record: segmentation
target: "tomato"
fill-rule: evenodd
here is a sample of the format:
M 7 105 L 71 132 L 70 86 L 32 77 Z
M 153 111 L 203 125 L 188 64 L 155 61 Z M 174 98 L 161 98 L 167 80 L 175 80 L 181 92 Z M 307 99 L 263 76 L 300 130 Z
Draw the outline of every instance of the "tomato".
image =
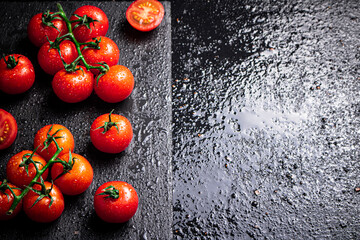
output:
M 39 147 L 36 152 L 41 156 L 48 162 L 57 150 L 55 143 L 52 140 L 50 144 L 46 142 L 48 146 L 46 149 L 43 143 L 47 140 L 48 136 L 53 136 L 56 140 L 56 141 L 60 148 L 64 148 L 63 149 L 58 156 L 60 156 L 70 151 L 73 152 L 74 148 L 74 138 L 72 134 L 66 127 L 59 124 L 54 124 L 50 125 L 43 126 L 35 135 L 34 142 L 34 148 Z
M 68 31 L 66 24 L 63 20 L 57 19 L 53 19 L 52 21 L 49 15 L 53 13 L 51 12 L 47 13 L 39 13 L 32 17 L 28 24 L 27 30 L 28 36 L 30 40 L 35 46 L 40 47 L 45 43 L 48 42 L 47 38 L 47 36 L 50 41 L 53 41 L 59 36 L 66 34 Z M 44 18 L 45 22 L 49 22 L 49 25 L 53 24 L 56 28 L 49 26 L 48 26 L 43 23 Z
M 11 215 L 7 215 L 7 213 L 11 206 L 14 200 L 14 196 L 10 190 L 6 188 L 3 184 L 4 183 L 0 181 L 0 220 L 8 220 L 13 218 L 21 211 L 22 207 L 22 201 L 18 204 Z M 16 186 L 10 183 L 6 183 L 13 191 L 16 196 L 19 196 L 21 193 L 21 189 L 20 189 Z
M 137 210 L 139 201 L 137 193 L 135 189 L 129 184 L 125 182 L 121 181 L 110 181 L 100 186 L 97 190 L 94 197 L 94 205 L 95 211 L 99 217 L 103 220 L 107 222 L 114 223 L 123 223 L 128 221 L 133 217 Z
M 22 188 L 26 187 L 34 178 L 37 172 L 34 164 L 29 161 L 27 167 L 23 166 L 19 166 L 32 155 L 32 151 L 27 150 L 23 150 L 10 158 L 8 162 L 6 167 L 7 179 L 12 183 Z M 46 165 L 46 160 L 37 154 L 34 154 L 31 158 L 35 163 L 36 167 L 40 170 Z M 48 170 L 47 168 L 41 176 L 45 181 L 48 175 Z
M 86 62 L 90 65 L 93 66 L 98 66 L 100 65 L 96 63 L 104 62 L 110 66 L 116 65 L 118 63 L 119 59 L 119 49 L 115 42 L 109 38 L 101 36 L 86 42 L 94 42 L 98 41 L 99 42 L 98 47 L 99 45 L 100 49 L 91 48 L 91 47 L 87 48 L 83 48 L 82 53 Z M 99 70 L 95 69 L 91 69 L 91 72 L 95 74 L 99 73 Z
M 37 58 L 40 66 L 47 74 L 54 75 L 59 71 L 65 68 L 59 54 L 58 50 L 54 48 L 51 48 L 51 46 L 49 42 L 47 42 L 42 45 L 38 53 Z M 60 50 L 62 59 L 68 64 L 72 63 L 78 56 L 78 53 L 75 44 L 71 41 L 67 40 L 63 40 L 59 45 Z
M 37 193 L 31 190 L 27 193 L 23 199 L 23 208 L 26 214 L 31 220 L 44 223 L 53 221 L 60 217 L 64 209 L 64 198 L 59 188 L 55 185 L 53 185 L 49 182 L 44 182 L 45 187 L 49 192 L 50 197 L 46 196 L 44 197 L 36 203 L 35 203 L 38 199 L 40 195 Z M 42 187 L 38 184 L 35 184 L 33 187 L 34 190 L 40 191 Z M 50 202 L 52 198 L 52 203 Z
M 63 194 L 70 195 L 77 195 L 84 192 L 91 185 L 93 178 L 93 169 L 91 165 L 86 158 L 78 154 L 72 153 L 69 160 L 70 154 L 68 153 L 61 156 L 60 159 L 64 161 L 69 163 L 69 168 L 65 167 L 65 174 L 63 174 L 64 170 L 64 166 L 60 163 L 56 163 L 52 166 L 51 173 L 51 178 L 53 179 L 55 184 L 59 187 Z M 74 161 L 72 166 L 72 161 Z
M 159 1 L 155 0 L 136 0 L 129 6 L 126 12 L 126 17 L 131 26 L 138 30 L 143 32 L 150 31 L 154 29 L 159 26 L 164 16 L 164 7 Z
M 93 6 L 89 5 L 85 5 L 77 9 L 73 14 L 70 19 L 70 21 L 74 21 L 79 20 L 72 23 L 72 27 L 75 38 L 80 42 L 85 42 L 93 38 L 100 36 L 105 36 L 107 32 L 109 27 L 109 23 L 108 19 L 106 15 L 100 8 Z M 95 21 L 85 21 L 86 25 L 78 25 L 81 20 L 78 16 L 82 17 L 86 15 Z
M 94 78 L 93 74 L 84 67 L 80 65 L 80 69 L 73 72 L 68 72 L 64 69 L 56 73 L 53 79 L 52 83 L 52 87 L 54 92 L 58 98 L 65 102 L 70 103 L 75 103 L 80 102 L 84 100 L 90 96 L 93 90 L 94 86 Z
M 15 141 L 17 134 L 18 129 L 16 120 L 15 119 L 10 113 L 2 109 L 0 109 L 0 150 L 8 148 Z
M 94 89 L 96 94 L 103 100 L 110 103 L 114 103 L 122 101 L 128 97 L 131 93 L 134 87 L 134 78 L 131 72 L 127 67 L 120 65 L 116 65 L 109 68 L 111 69 L 102 76 L 95 82 Z
M 35 80 L 35 73 L 34 68 L 30 60 L 26 57 L 22 55 L 18 54 L 12 54 L 1 59 L 0 64 L 0 90 L 8 94 L 18 94 L 23 93 L 32 87 Z
M 108 114 L 104 114 L 100 116 L 95 119 L 91 126 L 90 135 L 91 140 L 94 146 L 99 150 L 103 152 L 110 153 L 119 153 L 123 151 L 127 148 L 131 141 L 133 136 L 133 132 L 131 124 L 129 120 L 125 117 L 120 115 L 110 113 Z

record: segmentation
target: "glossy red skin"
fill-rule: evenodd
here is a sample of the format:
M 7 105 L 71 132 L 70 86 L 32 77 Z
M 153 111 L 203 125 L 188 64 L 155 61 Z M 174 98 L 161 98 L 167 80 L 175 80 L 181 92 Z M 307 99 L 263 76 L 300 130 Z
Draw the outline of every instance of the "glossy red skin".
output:
M 64 209 L 64 198 L 59 188 L 55 184 L 51 190 L 50 195 L 53 200 L 52 205 L 49 207 L 51 201 L 49 197 L 45 197 L 43 198 L 33 206 L 32 206 L 39 196 L 38 194 L 30 190 L 23 199 L 23 208 L 27 216 L 32 220 L 38 222 L 44 223 L 51 222 L 55 220 L 60 217 Z M 44 182 L 46 189 L 51 189 L 51 182 Z M 36 190 L 40 190 L 41 189 L 40 185 L 36 184 L 32 187 Z
M 72 153 L 72 158 L 75 158 L 75 162 L 72 169 L 67 173 L 56 179 L 56 177 L 60 175 L 63 171 L 63 165 L 60 163 L 56 163 L 52 166 L 51 173 L 51 177 L 56 185 L 60 188 L 61 192 L 66 195 L 77 195 L 82 193 L 88 189 L 92 182 L 93 178 L 93 169 L 91 165 L 86 158 L 76 153 Z M 67 162 L 69 161 L 69 155 L 68 153 L 61 156 L 60 159 Z
M 32 181 L 36 174 L 37 173 L 34 164 L 29 164 L 28 167 L 28 173 L 26 172 L 25 167 L 21 167 L 19 166 L 23 161 L 22 157 L 26 154 L 30 154 L 33 152 L 28 150 L 24 150 L 20 152 L 11 157 L 8 162 L 6 167 L 7 179 L 14 184 L 19 187 L 24 188 Z M 36 161 L 36 165 L 39 170 L 40 170 L 46 165 L 46 161 L 42 157 L 37 154 L 34 154 L 32 158 L 35 163 Z M 49 171 L 46 169 L 42 176 L 43 179 L 46 180 Z
M 18 54 L 10 54 L 18 60 L 18 64 L 13 68 L 8 68 L 3 57 L 0 61 L 0 90 L 8 94 L 18 94 L 23 93 L 30 89 L 34 83 L 35 79 L 35 73 L 34 68 L 30 60 L 26 57 L 22 55 Z M 7 61 L 10 55 L 5 57 Z
M 50 49 L 50 43 L 48 42 L 43 44 L 39 50 L 37 57 L 40 66 L 44 71 L 45 72 L 50 75 L 54 75 L 59 71 L 65 68 L 59 54 L 58 50 L 53 48 Z M 72 63 L 78 56 L 78 53 L 76 47 L 74 43 L 68 40 L 64 40 L 66 41 L 61 42 L 59 46 L 60 46 L 61 55 L 64 61 L 68 64 Z
M 100 98 L 106 102 L 112 103 L 116 103 L 124 100 L 130 95 L 133 90 L 134 86 L 134 78 L 130 70 L 124 66 L 120 65 L 116 65 L 109 68 L 111 69 L 104 75 L 99 78 L 98 82 L 95 82 L 94 88 L 95 92 Z
M 103 36 L 95 38 L 98 40 L 101 38 L 101 42 L 99 44 L 100 49 L 88 48 L 82 51 L 84 58 L 87 63 L 92 66 L 99 66 L 98 62 L 103 62 L 107 63 L 110 67 L 115 65 L 118 63 L 120 54 L 119 49 L 115 42 L 109 38 Z M 99 73 L 99 70 L 95 69 L 91 69 L 91 72 L 95 75 Z M 94 38 L 93 40 L 87 41 L 88 42 L 95 42 Z
M 52 125 L 53 126 L 51 132 L 50 130 L 50 135 L 53 135 L 58 129 L 62 129 L 54 136 L 57 137 L 62 137 L 57 139 L 57 144 L 58 142 L 59 147 L 63 148 L 63 149 L 58 156 L 60 157 L 62 155 L 69 152 L 69 151 L 73 152 L 74 148 L 74 138 L 71 132 L 66 127 L 59 124 L 55 124 L 51 125 L 47 125 L 43 127 L 35 134 L 34 143 L 34 148 L 39 147 L 36 152 L 41 156 L 48 162 L 55 153 L 57 149 L 55 144 L 53 141 L 49 146 L 49 147 L 43 150 L 44 146 L 44 142 L 47 138 L 47 134 Z
M 164 8 L 162 4 L 158 1 L 154 0 L 136 0 L 129 6 L 126 12 L 126 17 L 131 26 L 140 31 L 146 32 L 154 29 L 159 26 L 164 16 Z M 142 4 L 147 5 L 152 7 L 148 8 L 149 11 L 150 9 L 152 10 L 148 12 L 144 10 L 146 8 L 141 7 Z M 152 21 L 146 22 L 146 18 L 147 18 L 150 17 Z M 141 17 L 138 19 L 136 19 L 136 16 Z M 155 9 L 156 13 L 154 13 L 153 9 Z M 140 20 L 141 18 L 142 22 L 140 23 L 139 19 Z
M 80 66 L 83 70 L 78 70 L 74 72 L 68 72 L 64 69 L 56 73 L 53 79 L 52 83 L 52 87 L 54 92 L 58 98 L 65 102 L 70 103 L 75 103 L 80 102 L 88 98 L 91 94 L 93 90 L 94 86 L 94 78 L 93 74 L 84 67 Z
M 91 140 L 94 146 L 100 151 L 107 153 L 119 153 L 125 150 L 129 145 L 131 141 L 133 136 L 133 132 L 131 124 L 129 120 L 125 117 L 120 115 L 114 114 L 111 115 L 111 121 L 116 122 L 119 130 L 114 126 L 110 128 L 107 132 L 103 134 L 103 128 L 97 129 L 99 127 L 103 126 L 105 122 L 109 122 L 109 114 L 104 114 L 95 119 L 91 126 L 90 135 Z
M 14 200 L 14 196 L 10 190 L 8 189 L 4 192 L 0 191 L 0 220 L 8 220 L 13 218 L 21 211 L 22 207 L 22 199 L 16 207 L 11 215 L 8 215 L 6 214 L 7 212 L 10 208 Z M 16 196 L 19 196 L 21 194 L 21 190 L 16 186 L 10 183 L 7 183 L 14 192 Z M 0 181 L 0 186 L 2 183 L 2 181 Z
M 73 14 L 78 14 L 76 15 L 82 16 L 86 15 L 91 18 L 95 20 L 98 20 L 100 22 L 95 22 L 90 24 L 90 26 L 91 30 L 85 26 L 83 25 L 79 26 L 75 28 L 73 27 L 78 23 L 72 23 L 72 27 L 74 35 L 78 42 L 85 42 L 93 38 L 100 36 L 105 36 L 107 32 L 109 27 L 109 23 L 108 19 L 106 15 L 100 8 L 93 6 L 89 5 L 85 5 L 77 9 Z M 70 21 L 72 21 L 78 19 L 76 16 L 72 15 L 70 19 Z
M 139 201 L 138 196 L 135 189 L 129 184 L 125 182 L 121 181 L 112 181 L 104 184 L 99 187 L 96 192 L 94 198 L 94 207 L 97 214 L 102 220 L 111 223 L 123 223 L 128 221 L 133 217 L 137 210 Z M 119 190 L 119 199 L 107 198 L 106 199 L 106 195 L 99 195 L 104 189 L 110 185 L 114 187 Z
M 16 120 L 15 119 L 10 113 L 2 109 L 0 109 L 0 150 L 6 149 L 12 145 L 16 138 L 18 129 Z
M 48 37 L 50 41 L 54 41 L 58 36 L 66 34 L 68 31 L 66 24 L 63 20 L 56 19 L 51 22 L 57 27 L 57 29 L 47 26 L 42 23 L 42 13 L 39 13 L 34 16 L 33 16 L 29 22 L 27 29 L 28 36 L 30 40 L 35 46 L 40 47 L 45 43 L 48 42 L 46 36 Z

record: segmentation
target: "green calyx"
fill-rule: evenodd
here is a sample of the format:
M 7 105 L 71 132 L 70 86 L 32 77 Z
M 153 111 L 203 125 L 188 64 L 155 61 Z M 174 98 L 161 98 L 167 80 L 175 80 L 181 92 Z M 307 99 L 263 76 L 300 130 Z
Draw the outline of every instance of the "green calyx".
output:
M 6 58 L 4 54 L 3 57 L 3 58 L 5 62 L 8 69 L 12 69 L 14 68 L 18 65 L 19 59 L 21 56 L 18 57 L 17 60 L 16 60 L 14 55 L 9 55 L 7 59 Z
M 90 26 L 91 23 L 95 29 L 94 23 L 96 22 L 100 22 L 97 20 L 95 20 L 90 17 L 89 17 L 86 15 L 82 16 L 75 14 L 74 15 L 76 18 L 77 16 L 77 19 L 72 21 L 73 22 L 77 22 L 77 23 L 74 27 L 74 29 L 82 25 L 86 26 L 86 27 L 91 30 L 89 31 L 91 32 L 92 30 Z
M 19 167 L 24 167 L 27 174 L 28 175 L 29 175 L 28 168 L 30 164 L 33 164 L 38 171 L 38 168 L 36 164 L 36 163 L 42 165 L 43 167 L 43 164 L 41 162 L 35 161 L 31 158 L 33 157 L 35 153 L 38 148 L 38 147 L 30 154 L 25 154 L 22 156 L 22 160 L 24 160 L 20 163 Z
M 52 191 L 54 184 L 53 186 L 53 182 L 51 182 L 51 187 L 48 189 L 46 189 L 46 187 L 44 183 L 43 182 L 39 183 L 38 182 L 34 184 L 37 184 L 41 186 L 41 189 L 39 190 L 33 189 L 35 188 L 29 188 L 31 187 L 27 186 L 28 189 L 34 192 L 39 195 L 37 199 L 34 202 L 30 208 L 31 208 L 37 203 L 43 199 L 44 197 L 48 197 L 50 199 L 50 203 L 48 207 L 50 208 L 53 202 L 53 199 L 50 193 Z
M 104 129 L 102 133 L 103 134 L 104 134 L 108 131 L 109 131 L 111 127 L 115 127 L 119 133 L 119 129 L 117 125 L 119 123 L 117 122 L 112 122 L 111 117 L 112 112 L 113 114 L 114 108 L 109 114 L 109 121 L 104 123 L 104 125 L 97 128 L 95 130 L 103 128 Z
M 63 166 L 63 172 L 57 176 L 54 180 L 54 181 L 61 177 L 62 176 L 68 173 L 72 170 L 75 163 L 76 158 L 74 157 L 72 157 L 71 150 L 69 150 L 69 155 L 68 162 L 64 161 L 59 159 L 59 161 L 55 161 L 61 163 Z
M 57 145 L 56 139 L 63 138 L 62 136 L 55 136 L 56 134 L 62 130 L 63 130 L 62 128 L 58 129 L 54 134 L 50 135 L 50 133 L 53 127 L 53 124 L 49 129 L 49 131 L 47 133 L 47 138 L 44 142 L 44 148 L 40 151 L 43 151 L 49 147 L 51 143 L 52 142 L 53 142 Z
M 50 14 L 50 11 L 48 10 L 42 14 L 42 23 L 46 26 L 54 28 L 58 31 L 60 32 L 60 30 L 54 25 L 52 21 L 56 19 L 59 20 L 61 20 L 61 18 L 57 16 L 55 15 L 57 14 Z
M 102 190 L 102 193 L 101 193 L 97 195 L 102 195 L 107 196 L 104 198 L 108 198 L 117 199 L 119 198 L 119 190 L 114 187 L 114 186 L 111 185 L 107 187 Z

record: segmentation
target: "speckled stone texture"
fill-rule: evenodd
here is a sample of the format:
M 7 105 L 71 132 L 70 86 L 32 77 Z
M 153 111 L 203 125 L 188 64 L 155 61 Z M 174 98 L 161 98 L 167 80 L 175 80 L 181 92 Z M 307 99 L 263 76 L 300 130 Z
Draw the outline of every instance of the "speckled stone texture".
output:
M 37 48 L 31 45 L 26 32 L 27 24 L 32 16 L 47 9 L 57 11 L 56 2 L 0 2 L 0 52 L 6 54 L 15 52 L 28 56 L 35 66 L 36 82 L 28 92 L 17 96 L 0 95 L 0 107 L 12 113 L 18 122 L 19 132 L 16 140 L 12 147 L 0 152 L 0 179 L 6 178 L 6 161 L 16 153 L 24 149 L 33 149 L 33 139 L 37 130 L 46 124 L 59 123 L 70 129 L 75 139 L 75 152 L 86 157 L 94 168 L 94 181 L 86 193 L 73 197 L 65 197 L 65 211 L 59 219 L 49 224 L 37 224 L 29 221 L 23 212 L 14 220 L 1 223 L 0 239 L 160 239 L 172 239 L 172 221 L 171 134 L 171 36 L 170 2 L 164 2 L 165 12 L 164 20 L 156 30 L 148 33 L 137 32 L 125 20 L 125 11 L 131 2 L 61 2 L 68 18 L 76 8 L 86 4 L 98 6 L 107 14 L 110 24 L 107 36 L 114 40 L 120 48 L 120 64 L 127 66 L 135 76 L 135 89 L 127 100 L 117 104 L 109 104 L 102 101 L 94 94 L 83 102 L 75 104 L 66 104 L 57 99 L 51 88 L 51 77 L 42 72 L 36 60 Z M 135 217 L 125 224 L 105 224 L 97 217 L 93 207 L 93 194 L 100 185 L 110 180 L 123 180 L 133 185 L 139 194 L 140 203 Z M 89 132 L 91 123 L 99 115 L 110 112 L 114 108 L 114 113 L 124 115 L 131 121 L 134 131 L 134 137 L 129 147 L 123 153 L 113 155 L 101 153 L 94 148 L 90 141 Z
M 174 184 L 174 239 L 360 239 L 360 193 L 355 190 L 360 184 L 359 132 L 360 124 L 360 5 L 358 0 L 340 1 L 233 1 L 229 0 L 213 1 L 177 1 L 172 5 L 173 33 L 173 120 L 174 158 L 173 162 Z

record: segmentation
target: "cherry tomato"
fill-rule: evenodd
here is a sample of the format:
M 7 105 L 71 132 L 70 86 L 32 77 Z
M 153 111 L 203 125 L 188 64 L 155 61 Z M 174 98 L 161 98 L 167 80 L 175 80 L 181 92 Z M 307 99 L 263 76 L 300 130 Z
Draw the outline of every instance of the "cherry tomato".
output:
M 0 64 L 0 90 L 8 94 L 19 94 L 24 92 L 31 88 L 35 80 L 35 73 L 34 68 L 30 60 L 26 57 L 22 55 L 18 54 L 12 54 L 1 59 Z
M 53 13 L 51 12 L 47 13 L 39 13 L 32 17 L 28 25 L 27 30 L 28 36 L 30 40 L 35 46 L 40 47 L 45 43 L 48 42 L 47 38 L 47 36 L 50 41 L 53 41 L 59 36 L 66 34 L 68 31 L 66 24 L 63 20 L 57 19 L 50 20 L 52 18 L 48 15 Z M 43 20 L 48 23 L 48 25 L 44 24 Z M 53 25 L 55 27 L 53 27 L 49 25 Z
M 77 70 L 73 72 L 68 72 L 64 69 L 56 73 L 53 79 L 52 83 L 52 87 L 54 92 L 58 98 L 65 102 L 70 103 L 75 103 L 80 102 L 84 100 L 90 96 L 93 90 L 94 86 L 94 78 L 93 74 L 84 67 L 82 66 L 78 66 L 82 69 Z
M 51 48 L 51 46 L 49 42 L 47 42 L 42 45 L 38 53 L 37 58 L 40 66 L 47 74 L 54 75 L 59 71 L 65 68 L 59 54 L 58 50 L 54 48 Z M 72 63 L 78 56 L 78 53 L 75 44 L 71 41 L 67 40 L 60 42 L 59 46 L 63 60 L 68 64 Z
M 35 134 L 34 143 L 34 148 L 39 147 L 36 152 L 41 156 L 48 162 L 55 153 L 56 153 L 57 149 L 55 144 L 52 140 L 46 149 L 43 143 L 47 140 L 48 136 L 53 136 L 56 140 L 56 141 L 60 148 L 64 148 L 63 149 L 58 156 L 60 157 L 62 155 L 69 152 L 69 151 L 73 152 L 74 148 L 74 140 L 73 136 L 69 130 L 64 126 L 57 124 L 53 124 L 51 125 L 47 125 L 42 128 Z
M 23 162 L 31 156 L 32 151 L 27 150 L 23 150 L 10 158 L 8 162 L 6 167 L 7 179 L 14 184 L 22 188 L 28 185 L 34 178 L 37 172 L 34 164 L 29 161 L 27 165 L 23 164 L 25 166 L 20 166 Z M 34 154 L 31 158 L 35 163 L 36 167 L 40 170 L 46 165 L 46 160 L 37 154 Z M 41 176 L 45 181 L 48 175 L 48 170 L 47 168 Z
M 15 119 L 10 113 L 2 109 L 0 109 L 0 150 L 7 148 L 15 141 L 17 134 L 18 129 L 16 120 Z
M 127 67 L 120 65 L 116 65 L 109 68 L 111 69 L 102 76 L 95 82 L 94 89 L 96 94 L 103 100 L 110 103 L 114 103 L 122 101 L 128 97 L 131 93 L 134 87 L 134 78 L 131 72 Z
M 125 182 L 121 181 L 110 181 L 100 186 L 97 190 L 94 197 L 94 207 L 97 214 L 101 219 L 107 222 L 114 223 L 123 223 L 128 221 L 133 217 L 137 210 L 139 201 L 138 196 L 135 189 L 129 184 Z
M 125 117 L 120 115 L 109 113 L 111 114 L 104 114 L 95 119 L 91 126 L 90 135 L 91 140 L 94 146 L 99 150 L 103 152 L 110 153 L 119 153 L 123 151 L 127 148 L 131 141 L 133 136 L 133 132 L 132 127 L 130 121 Z
M 80 20 L 78 22 L 73 22 L 72 27 L 75 38 L 80 42 L 85 42 L 93 38 L 100 36 L 105 36 L 107 32 L 109 27 L 109 23 L 108 19 L 106 15 L 100 8 L 93 6 L 89 5 L 85 5 L 77 9 L 73 14 L 70 19 L 70 21 Z M 85 16 L 89 17 L 95 21 L 85 22 L 88 25 L 78 25 L 81 20 L 76 15 L 81 17 Z
M 100 65 L 96 63 L 104 62 L 108 64 L 110 66 L 116 65 L 118 63 L 119 59 L 119 49 L 115 42 L 109 38 L 102 36 L 103 37 L 98 37 L 86 42 L 99 42 L 98 45 L 100 49 L 91 48 L 91 47 L 87 48 L 83 48 L 82 53 L 86 62 L 90 65 L 94 66 L 98 66 Z M 99 73 L 99 70 L 95 69 L 91 69 L 91 72 L 95 74 Z
M 51 176 L 55 184 L 59 187 L 63 194 L 70 195 L 77 195 L 83 192 L 88 189 L 92 182 L 93 178 L 93 169 L 91 165 L 86 158 L 78 154 L 72 153 L 69 160 L 70 154 L 68 153 L 61 156 L 60 159 L 68 163 L 70 168 L 65 167 L 60 163 L 55 163 L 52 167 L 51 172 Z M 64 170 L 67 171 L 63 174 Z
M 59 188 L 55 185 L 53 185 L 49 182 L 44 182 L 47 191 L 51 189 L 49 193 L 50 197 L 46 196 L 36 203 L 35 202 L 39 199 L 39 194 L 31 190 L 27 193 L 23 199 L 23 208 L 26 214 L 31 220 L 44 223 L 53 221 L 60 217 L 64 209 L 64 199 L 62 194 Z M 35 184 L 33 187 L 34 190 L 40 191 L 42 187 L 38 184 Z M 52 203 L 51 201 L 52 198 Z
M 164 16 L 164 7 L 159 1 L 155 0 L 136 0 L 129 6 L 126 12 L 126 17 L 131 26 L 138 30 L 143 32 L 150 31 L 156 28 L 161 22 Z
M 21 211 L 22 207 L 22 201 L 18 204 L 11 215 L 7 215 L 7 213 L 11 206 L 14 200 L 14 196 L 11 191 L 3 186 L 3 182 L 0 181 L 0 220 L 8 220 L 13 218 Z M 19 196 L 21 193 L 21 189 L 14 185 L 10 183 L 7 183 L 8 185 L 13 191 L 16 196 Z

